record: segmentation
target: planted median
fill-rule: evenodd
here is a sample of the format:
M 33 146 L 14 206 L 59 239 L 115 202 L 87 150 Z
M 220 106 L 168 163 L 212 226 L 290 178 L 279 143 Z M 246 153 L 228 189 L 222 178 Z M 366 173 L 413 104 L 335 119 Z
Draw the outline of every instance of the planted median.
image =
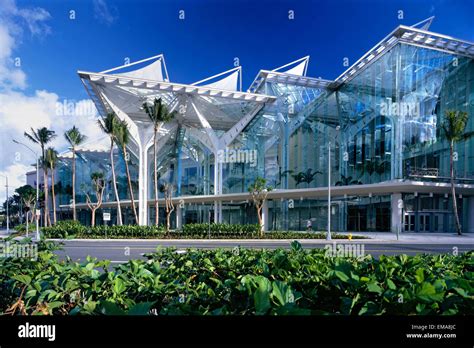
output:
M 106 238 L 113 239 L 133 238 L 144 239 L 257 239 L 262 238 L 260 235 L 260 228 L 258 224 L 241 225 L 220 223 L 202 224 L 185 224 L 181 230 L 172 230 L 167 233 L 163 226 L 139 226 L 135 225 L 117 226 L 84 226 L 76 221 L 62 221 L 53 226 L 41 228 L 44 238 L 59 239 L 75 238 L 82 239 L 102 239 Z M 273 232 L 265 232 L 263 239 L 326 239 L 326 232 L 321 232 L 271 231 Z M 332 233 L 332 239 L 348 239 L 347 235 Z M 354 239 L 363 239 L 366 237 L 360 236 L 350 236 Z

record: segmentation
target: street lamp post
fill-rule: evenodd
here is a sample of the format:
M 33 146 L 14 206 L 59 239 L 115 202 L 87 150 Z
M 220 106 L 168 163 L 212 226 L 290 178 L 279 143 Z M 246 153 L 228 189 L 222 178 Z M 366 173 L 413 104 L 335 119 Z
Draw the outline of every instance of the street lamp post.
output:
M 20 145 L 24 146 L 34 154 L 36 159 L 36 209 L 34 210 L 38 209 L 39 207 L 39 159 L 38 154 L 27 145 L 23 143 L 13 139 L 13 142 Z M 39 226 L 39 222 L 38 213 L 37 215 L 35 210 L 36 229 L 36 240 L 39 241 L 40 239 Z
M 328 145 L 328 216 L 327 231 L 327 235 L 326 240 L 331 240 L 331 189 L 331 142 L 329 142 Z
M 8 180 L 8 176 L 2 175 L 6 180 L 6 186 L 5 184 L 6 190 L 6 214 L 7 230 L 8 235 L 9 233 L 9 203 Z
M 331 233 L 331 142 L 328 142 L 328 209 L 328 215 L 327 234 L 326 239 L 328 240 L 332 240 Z M 336 126 L 335 130 L 339 133 L 340 127 L 340 126 Z

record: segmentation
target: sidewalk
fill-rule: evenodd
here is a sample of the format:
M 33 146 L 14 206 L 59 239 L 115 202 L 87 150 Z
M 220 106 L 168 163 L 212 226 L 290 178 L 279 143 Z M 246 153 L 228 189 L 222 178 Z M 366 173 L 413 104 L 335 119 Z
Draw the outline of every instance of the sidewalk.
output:
M 460 236 L 455 233 L 403 233 L 399 234 L 399 240 L 397 240 L 397 236 L 395 233 L 387 232 L 353 232 L 352 235 L 364 236 L 370 238 L 370 242 L 380 241 L 387 242 L 407 243 L 426 244 L 474 244 L 474 233 L 466 233 Z M 346 235 L 350 233 L 347 232 L 339 232 L 338 234 Z
M 370 239 L 353 239 L 350 241 L 347 239 L 334 239 L 330 242 L 357 243 L 373 244 L 382 243 L 407 244 L 453 244 L 474 245 L 474 233 L 469 233 L 459 236 L 454 233 L 400 233 L 398 241 L 396 234 L 388 232 L 350 232 L 354 236 L 364 236 Z M 284 243 L 290 242 L 294 239 L 203 239 L 125 239 L 68 239 L 71 241 L 96 242 L 101 242 L 105 241 L 109 242 L 118 241 L 143 242 L 161 241 L 170 242 L 205 242 L 222 243 L 237 242 L 250 243 L 259 242 L 263 243 L 268 242 L 280 242 Z M 324 239 L 300 239 L 301 244 L 312 243 L 328 244 L 328 241 Z M 0 239 L 8 237 L 6 230 L 0 230 Z M 348 236 L 349 232 L 337 232 L 337 234 Z M 34 236 L 34 231 L 30 234 L 30 238 Z M 60 241 L 64 239 L 50 239 Z M 10 233 L 14 232 L 12 229 Z M 23 237 L 16 237 L 21 239 Z

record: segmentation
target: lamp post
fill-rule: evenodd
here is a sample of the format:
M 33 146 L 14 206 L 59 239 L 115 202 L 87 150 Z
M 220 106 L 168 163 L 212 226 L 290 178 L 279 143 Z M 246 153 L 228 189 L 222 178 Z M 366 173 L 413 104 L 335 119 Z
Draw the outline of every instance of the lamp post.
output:
M 328 209 L 328 214 L 327 231 L 327 235 L 326 240 L 331 240 L 331 189 L 331 142 L 329 142 L 328 145 Z
M 6 190 L 6 213 L 7 229 L 7 233 L 9 233 L 9 203 L 8 180 L 8 176 L 4 175 L 0 175 L 4 177 L 5 177 L 6 181 L 6 186 L 5 184 Z
M 13 142 L 17 144 L 21 145 L 25 147 L 35 155 L 36 161 L 36 209 L 39 208 L 39 159 L 38 154 L 27 145 L 23 143 L 13 139 Z M 40 239 L 39 226 L 39 222 L 38 213 L 37 215 L 35 210 L 36 230 L 36 240 L 39 241 Z
M 328 142 L 328 209 L 328 215 L 327 234 L 326 239 L 328 240 L 332 240 L 331 233 L 331 142 Z M 336 126 L 335 130 L 338 132 L 340 130 L 340 126 Z

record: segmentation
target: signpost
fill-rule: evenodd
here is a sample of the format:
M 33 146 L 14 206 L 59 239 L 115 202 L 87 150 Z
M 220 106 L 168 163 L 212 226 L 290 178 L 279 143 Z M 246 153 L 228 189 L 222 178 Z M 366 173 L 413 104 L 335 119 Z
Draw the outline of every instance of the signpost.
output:
M 106 212 L 103 213 L 103 218 L 105 229 L 105 237 L 107 240 L 107 222 L 111 220 L 111 214 Z

